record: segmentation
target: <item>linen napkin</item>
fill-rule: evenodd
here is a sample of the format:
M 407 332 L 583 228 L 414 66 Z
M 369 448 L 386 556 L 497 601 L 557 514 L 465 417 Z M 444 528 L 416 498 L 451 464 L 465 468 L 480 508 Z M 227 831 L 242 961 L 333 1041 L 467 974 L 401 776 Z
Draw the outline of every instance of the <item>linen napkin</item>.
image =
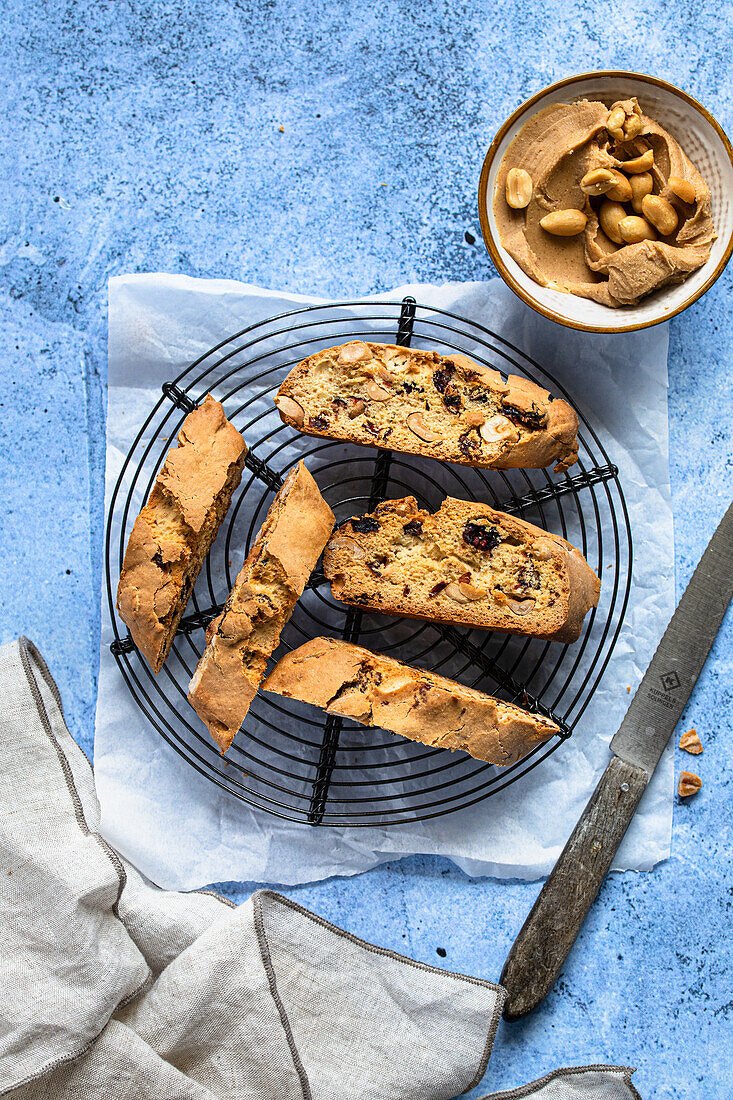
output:
M 12 1093 L 15 1100 L 215 1100 L 226 1097 L 236 1100 L 380 1100 L 449 1098 L 474 1086 L 484 1075 L 500 1016 L 505 991 L 495 983 L 438 970 L 361 941 L 275 893 L 259 892 L 237 909 L 213 894 L 161 892 L 121 859 L 99 834 L 99 810 L 91 767 L 65 727 L 58 691 L 37 649 L 24 638 L 0 648 L 0 741 L 4 751 L 0 778 L 0 1094 Z M 556 1071 L 526 1087 L 494 1096 L 540 1097 L 544 1100 L 626 1100 L 637 1096 L 627 1068 L 591 1066 Z

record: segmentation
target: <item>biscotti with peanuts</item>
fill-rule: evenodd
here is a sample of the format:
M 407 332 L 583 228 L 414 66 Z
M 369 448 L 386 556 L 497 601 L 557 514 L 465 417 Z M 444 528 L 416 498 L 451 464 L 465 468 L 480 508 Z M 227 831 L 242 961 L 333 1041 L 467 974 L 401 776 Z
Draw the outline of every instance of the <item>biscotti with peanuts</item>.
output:
M 206 647 L 189 685 L 188 698 L 222 753 L 227 751 L 247 714 L 266 670 L 267 662 L 279 643 L 281 631 L 288 620 L 333 529 L 334 516 L 302 460 L 289 474 L 274 500 L 236 579 L 223 611 L 207 628 Z
M 535 746 L 560 732 L 554 722 L 439 675 L 407 665 L 348 642 L 329 638 L 316 638 L 288 654 L 281 660 L 263 684 L 263 690 L 305 702 L 368 726 L 378 727 L 426 745 L 466 752 L 477 759 L 505 767 L 522 758 Z
M 282 420 L 305 433 L 483 468 L 542 468 L 555 461 L 557 470 L 565 470 L 578 460 L 578 417 L 570 405 L 529 380 L 490 369 L 457 352 L 445 357 L 439 353 L 358 340 L 317 352 L 294 366 L 280 387 L 275 402 Z
M 208 395 L 203 403 L 186 417 L 177 437 L 178 445 L 169 452 L 144 507 L 136 519 L 127 544 L 117 594 L 117 608 L 135 644 L 155 673 L 163 666 L 202 565 L 231 502 L 231 497 L 241 479 L 247 448 L 241 435 L 225 416 L 222 404 Z
M 339 526 L 324 551 L 324 573 L 331 583 L 333 596 L 350 604 L 375 611 L 570 643 L 579 638 L 586 613 L 599 602 L 600 582 L 580 551 L 561 537 L 481 503 L 447 498 L 435 513 L 419 508 L 414 497 L 385 501 L 371 514 L 355 517 Z

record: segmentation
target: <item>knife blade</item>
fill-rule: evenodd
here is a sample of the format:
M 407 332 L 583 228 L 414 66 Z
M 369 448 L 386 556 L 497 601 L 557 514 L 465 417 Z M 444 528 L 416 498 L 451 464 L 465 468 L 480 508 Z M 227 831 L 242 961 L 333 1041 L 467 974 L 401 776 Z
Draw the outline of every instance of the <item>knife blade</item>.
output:
M 733 595 L 733 503 L 721 521 L 686 588 L 622 722 L 610 745 L 611 751 L 623 760 L 645 769 L 651 776 L 692 692 Z
M 499 981 L 508 991 L 503 1014 L 506 1020 L 518 1020 L 537 1006 L 551 989 L 577 937 L 663 751 L 692 692 L 733 595 L 733 502 L 715 531 L 667 627 L 628 710 L 610 745 L 613 755 L 578 822 L 510 950 Z

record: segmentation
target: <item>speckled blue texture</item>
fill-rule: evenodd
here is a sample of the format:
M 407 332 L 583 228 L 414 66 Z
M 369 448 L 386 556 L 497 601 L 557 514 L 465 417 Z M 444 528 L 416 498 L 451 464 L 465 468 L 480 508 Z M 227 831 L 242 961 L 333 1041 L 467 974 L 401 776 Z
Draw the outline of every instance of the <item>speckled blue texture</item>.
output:
M 656 73 L 696 95 L 733 131 L 733 80 L 729 63 L 733 7 L 622 0 L 612 6 L 560 0 L 541 5 L 454 0 L 370 3 L 203 0 L 199 3 L 6 0 L 0 49 L 2 116 L 0 263 L 4 342 L 0 389 L 4 441 L 0 450 L 0 642 L 24 631 L 40 646 L 58 680 L 72 734 L 90 751 L 98 648 L 107 277 L 121 272 L 155 270 L 234 277 L 269 286 L 333 296 L 356 295 L 412 280 L 481 279 L 493 274 L 477 230 L 475 191 L 482 155 L 495 129 L 520 100 L 559 76 L 606 66 Z M 617 874 L 608 879 L 553 994 L 527 1022 L 501 1027 L 484 1089 L 514 1086 L 559 1065 L 603 1060 L 639 1066 L 635 1084 L 646 1098 L 729 1096 L 733 1093 L 731 1018 L 732 631 L 730 614 L 680 728 L 696 725 L 707 748 L 699 760 L 679 754 L 678 765 L 701 771 L 706 786 L 696 800 L 675 806 L 673 857 L 651 875 Z M 538 891 L 538 885 L 470 881 L 443 860 L 413 858 L 363 875 L 287 891 L 316 911 L 364 937 L 422 960 L 496 979 L 509 946 Z M 731 269 L 701 301 L 671 323 L 670 374 L 671 465 L 680 593 L 732 493 Z M 228 885 L 229 897 L 243 898 L 252 887 Z

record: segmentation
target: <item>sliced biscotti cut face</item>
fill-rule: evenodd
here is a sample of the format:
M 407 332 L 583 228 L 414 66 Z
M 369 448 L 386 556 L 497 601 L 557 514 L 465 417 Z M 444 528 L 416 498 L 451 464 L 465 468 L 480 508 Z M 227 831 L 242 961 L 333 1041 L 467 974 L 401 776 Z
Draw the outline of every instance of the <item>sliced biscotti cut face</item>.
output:
M 580 552 L 563 539 L 529 523 L 479 503 L 447 498 L 435 513 L 419 509 L 414 496 L 384 502 L 371 514 L 355 517 L 338 527 L 324 553 L 324 573 L 331 582 L 333 596 L 349 604 L 377 611 L 571 643 L 579 637 L 586 612 L 598 602 L 601 583 Z
M 189 685 L 188 698 L 223 754 L 229 748 L 249 709 L 266 670 L 267 662 L 279 643 L 281 631 L 287 622 L 332 531 L 334 516 L 305 465 L 301 461 L 289 474 L 279 491 L 236 579 L 223 611 L 207 628 L 206 647 Z
M 426 745 L 466 752 L 477 759 L 501 766 L 507 766 L 522 758 L 538 743 L 559 732 L 558 728 L 550 719 L 534 714 L 443 677 L 378 654 L 354 644 L 329 638 L 316 638 L 288 654 L 281 660 L 263 684 L 263 690 L 306 702 L 365 725 L 379 727 Z
M 578 459 L 578 418 L 571 406 L 525 378 L 503 375 L 456 352 L 450 356 L 392 345 L 356 341 L 317 352 L 293 367 L 274 398 L 282 420 L 306 433 L 478 467 L 509 468 L 542 468 L 555 461 L 557 470 L 565 470 Z
M 178 446 L 169 452 L 146 503 L 136 519 L 128 541 L 117 591 L 117 607 L 136 645 L 156 674 L 162 667 L 168 655 L 179 623 L 203 563 L 231 502 L 232 494 L 239 484 L 247 450 L 243 437 L 226 418 L 221 404 L 208 394 L 205 401 L 186 417 L 178 434 Z

